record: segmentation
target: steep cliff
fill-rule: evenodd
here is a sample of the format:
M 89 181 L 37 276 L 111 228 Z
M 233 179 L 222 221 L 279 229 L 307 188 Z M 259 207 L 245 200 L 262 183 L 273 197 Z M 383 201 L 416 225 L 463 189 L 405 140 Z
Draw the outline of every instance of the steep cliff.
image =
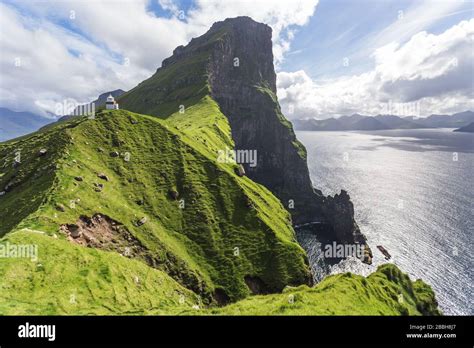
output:
M 291 213 L 295 225 L 317 221 L 322 222 L 318 231 L 320 238 L 348 243 L 366 243 L 354 219 L 352 202 L 345 192 L 335 197 L 324 197 L 320 191 L 313 188 L 306 161 L 306 149 L 296 138 L 291 123 L 283 116 L 276 95 L 276 76 L 273 63 L 271 28 L 248 17 L 238 17 L 215 23 L 207 33 L 193 40 L 186 46 L 181 46 L 175 49 L 172 56 L 166 59 L 154 75 L 120 98 L 120 102 L 123 108 L 164 118 L 177 113 L 180 107 L 185 114 L 185 109 L 209 95 L 216 101 L 221 111 L 228 119 L 236 151 L 256 151 L 257 163 L 242 162 L 246 173 L 252 180 L 264 185 L 274 193 Z M 201 129 L 214 128 L 214 124 L 206 124 Z

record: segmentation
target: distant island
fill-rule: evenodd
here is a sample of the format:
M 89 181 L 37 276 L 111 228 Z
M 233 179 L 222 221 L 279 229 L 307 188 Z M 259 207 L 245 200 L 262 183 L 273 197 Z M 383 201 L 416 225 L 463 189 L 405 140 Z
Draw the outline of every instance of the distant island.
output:
M 472 132 L 474 120 L 474 112 L 470 111 L 466 111 L 450 115 L 431 115 L 425 118 L 410 116 L 402 117 L 394 115 L 388 115 L 366 116 L 358 114 L 354 114 L 349 116 L 343 116 L 336 118 L 330 118 L 321 120 L 317 119 L 297 119 L 292 121 L 296 130 L 317 131 L 341 131 L 364 130 L 412 129 L 433 128 L 460 128 L 456 131 L 461 131 Z
M 474 131 L 474 122 L 471 122 L 471 123 L 467 125 L 454 130 L 454 132 L 466 132 L 473 133 Z

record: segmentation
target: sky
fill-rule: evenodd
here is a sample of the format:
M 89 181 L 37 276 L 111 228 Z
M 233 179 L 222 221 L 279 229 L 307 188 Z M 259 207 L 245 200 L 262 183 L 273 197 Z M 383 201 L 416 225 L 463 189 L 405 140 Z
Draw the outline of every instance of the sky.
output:
M 204 34 L 214 22 L 239 15 L 247 15 L 272 27 L 274 61 L 277 73 L 278 97 L 287 118 L 325 118 L 356 113 L 371 115 L 390 113 L 423 117 L 432 114 L 447 114 L 474 109 L 474 2 L 467 0 L 419 0 L 415 1 L 393 0 L 193 0 L 56 0 L 0 0 L 0 106 L 17 111 L 31 111 L 46 116 L 48 112 L 63 114 L 71 103 L 84 103 L 92 101 L 101 93 L 119 88 L 128 90 L 152 75 L 176 46 L 186 44 L 191 38 Z

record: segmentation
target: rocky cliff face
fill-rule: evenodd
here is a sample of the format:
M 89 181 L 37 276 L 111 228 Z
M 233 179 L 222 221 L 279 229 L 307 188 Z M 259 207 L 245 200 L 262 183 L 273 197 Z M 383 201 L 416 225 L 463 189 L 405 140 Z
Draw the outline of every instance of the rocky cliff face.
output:
M 144 81 L 119 99 L 121 107 L 133 111 L 166 118 L 177 112 L 178 107 L 191 107 L 200 99 L 210 95 L 228 119 L 236 150 L 257 151 L 257 164 L 243 162 L 244 170 L 250 178 L 270 189 L 282 202 L 292 215 L 293 224 L 297 225 L 315 221 L 322 222 L 317 232 L 322 239 L 344 242 L 365 242 L 354 220 L 352 203 L 345 191 L 335 197 L 326 197 L 312 186 L 306 161 L 306 149 L 296 138 L 291 123 L 283 116 L 276 95 L 276 76 L 273 63 L 272 44 L 272 29 L 268 26 L 254 21 L 248 17 L 238 17 L 215 23 L 207 33 L 193 40 L 186 46 L 180 46 L 175 49 L 172 56 L 164 60 L 162 65 L 152 77 Z M 213 125 L 209 123 L 208 127 L 214 132 Z
M 291 124 L 283 117 L 276 95 L 276 75 L 274 70 L 272 48 L 272 31 L 269 26 L 256 22 L 247 17 L 239 17 L 216 23 L 202 38 L 224 30 L 225 34 L 214 45 L 208 68 L 209 83 L 212 97 L 217 101 L 223 113 L 228 117 L 237 150 L 256 150 L 258 161 L 255 167 L 243 163 L 250 178 L 264 185 L 280 198 L 283 203 L 292 213 L 294 225 L 317 221 L 325 222 L 325 237 L 343 242 L 366 242 L 354 220 L 354 209 L 349 197 L 345 191 L 334 197 L 324 197 L 320 191 L 313 189 L 306 161 L 306 149 L 296 138 Z

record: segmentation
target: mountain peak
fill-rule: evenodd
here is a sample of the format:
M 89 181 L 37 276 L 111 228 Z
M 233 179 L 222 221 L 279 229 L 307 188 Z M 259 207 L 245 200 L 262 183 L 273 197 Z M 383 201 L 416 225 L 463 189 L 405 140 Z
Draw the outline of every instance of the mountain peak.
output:
M 234 30 L 247 31 L 255 32 L 257 28 L 271 33 L 272 31 L 271 27 L 266 24 L 258 22 L 247 16 L 237 16 L 239 17 L 228 18 L 222 21 L 216 22 L 212 25 L 208 32 L 211 32 L 221 30 L 222 28 L 226 28 Z
M 280 199 L 286 207 L 291 200 L 297 206 L 291 210 L 294 224 L 323 220 L 326 225 L 329 237 L 341 241 L 366 242 L 354 220 L 352 205 L 347 195 L 334 202 L 313 189 L 306 161 L 306 149 L 296 138 L 292 125 L 282 114 L 276 93 L 276 75 L 273 62 L 272 41 L 272 30 L 268 25 L 259 23 L 248 17 L 237 17 L 214 23 L 210 30 L 200 37 L 192 39 L 186 46 L 180 46 L 175 49 L 172 56 L 164 60 L 161 66 L 153 76 L 117 100 L 122 108 L 163 118 L 178 117 L 184 121 L 187 109 L 196 107 L 204 98 L 212 98 L 227 119 L 235 149 L 242 149 L 256 153 L 258 165 L 252 166 L 247 163 L 242 163 L 249 178 L 265 186 Z M 203 125 L 196 137 L 215 132 L 212 124 Z M 177 116 L 180 108 L 183 116 Z M 189 128 L 190 120 L 185 125 Z
M 234 17 L 216 23 L 203 35 L 193 39 L 185 46 L 179 46 L 173 51 L 173 55 L 165 59 L 158 71 L 178 62 L 188 61 L 192 60 L 196 68 L 190 73 L 201 72 L 196 69 L 205 67 L 203 75 L 210 71 L 211 80 L 213 67 L 207 64 L 217 61 L 219 54 L 225 67 L 233 69 L 232 75 L 227 74 L 227 78 L 245 80 L 249 85 L 261 84 L 264 80 L 267 87 L 276 94 L 276 76 L 273 64 L 272 41 L 272 30 L 268 25 L 254 21 L 249 17 Z M 190 79 L 189 75 L 186 79 Z

